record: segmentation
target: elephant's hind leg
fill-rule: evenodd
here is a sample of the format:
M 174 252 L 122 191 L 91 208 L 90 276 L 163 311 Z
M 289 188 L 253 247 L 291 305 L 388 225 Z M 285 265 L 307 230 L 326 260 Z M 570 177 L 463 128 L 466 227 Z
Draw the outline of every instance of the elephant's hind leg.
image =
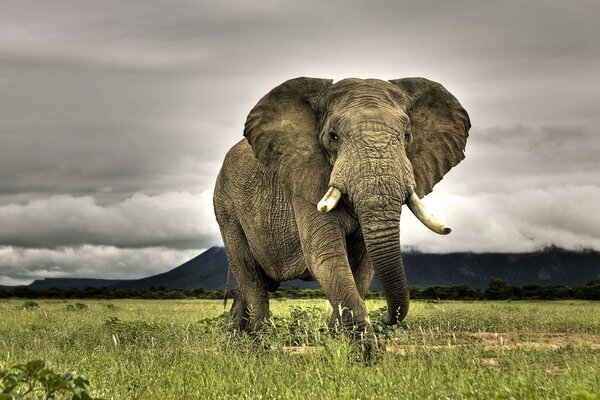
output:
M 354 279 L 359 293 L 363 301 L 366 297 L 374 275 L 374 269 L 367 255 L 362 235 L 355 235 L 347 239 L 347 246 L 348 256 Z
M 248 330 L 249 315 L 247 305 L 242 293 L 239 289 L 234 297 L 232 306 L 229 313 L 229 322 L 228 327 L 231 332 L 235 333 Z
M 230 330 L 258 331 L 269 318 L 269 308 L 267 288 L 267 283 L 259 265 L 251 252 L 244 233 L 240 226 L 236 224 L 231 224 L 226 227 L 221 227 L 229 265 L 237 281 L 238 291 L 230 312 Z

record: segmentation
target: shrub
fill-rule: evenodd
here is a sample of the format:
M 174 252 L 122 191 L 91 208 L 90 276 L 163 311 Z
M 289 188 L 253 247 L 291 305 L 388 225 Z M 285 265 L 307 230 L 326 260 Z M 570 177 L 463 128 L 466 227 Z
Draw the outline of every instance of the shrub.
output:
M 25 301 L 22 306 L 23 309 L 32 310 L 38 308 L 39 308 L 39 304 L 37 302 L 31 301 Z
M 143 321 L 122 321 L 116 317 L 109 317 L 104 323 L 107 332 L 115 344 L 116 345 L 149 346 L 153 346 L 156 338 L 164 331 L 163 327 L 156 323 Z
M 88 307 L 86 304 L 80 303 L 75 303 L 74 305 L 70 304 L 66 307 L 68 311 L 83 311 L 88 309 Z
M 88 393 L 90 386 L 89 382 L 86 378 L 71 373 L 67 373 L 60 375 L 48 368 L 44 360 L 35 360 L 22 364 L 13 366 L 10 370 L 0 370 L 0 400 L 24 400 L 53 399 L 58 395 L 72 395 L 72 400 L 96 400 Z
M 296 346 L 313 346 L 321 343 L 323 336 L 327 334 L 327 323 L 328 313 L 324 310 L 315 306 L 302 307 L 296 306 L 291 308 L 290 313 L 289 329 L 290 341 L 289 345 Z
M 584 287 L 583 286 L 580 290 L 581 294 L 581 298 L 592 300 L 600 300 L 600 279 L 599 279 L 588 282 Z

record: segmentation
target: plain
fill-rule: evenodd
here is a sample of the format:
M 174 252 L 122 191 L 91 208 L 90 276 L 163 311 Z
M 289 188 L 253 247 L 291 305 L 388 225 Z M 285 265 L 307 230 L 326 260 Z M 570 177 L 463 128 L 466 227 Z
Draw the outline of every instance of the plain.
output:
M 331 338 L 326 329 L 329 312 L 326 300 L 272 300 L 271 305 L 273 328 L 257 344 L 246 337 L 233 339 L 223 331 L 223 302 L 214 300 L 37 300 L 32 304 L 21 300 L 0 300 L 0 369 L 41 357 L 56 371 L 74 371 L 89 378 L 95 395 L 108 399 L 220 399 L 224 398 L 271 399 L 387 399 L 409 398 L 454 399 L 459 398 L 494 399 L 598 399 L 600 393 L 600 302 L 576 301 L 535 302 L 531 301 L 412 301 L 407 320 L 393 331 L 375 321 L 385 303 L 380 300 L 367 301 L 372 320 L 387 351 L 371 366 L 355 360 L 353 347 L 343 337 Z

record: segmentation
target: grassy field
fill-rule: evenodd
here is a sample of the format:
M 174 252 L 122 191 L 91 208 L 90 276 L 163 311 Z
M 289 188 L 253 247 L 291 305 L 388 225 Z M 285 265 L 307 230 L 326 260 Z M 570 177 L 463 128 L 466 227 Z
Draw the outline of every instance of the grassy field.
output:
M 372 366 L 353 361 L 353 348 L 343 338 L 331 339 L 324 328 L 330 312 L 325 300 L 294 300 L 272 301 L 274 331 L 262 339 L 266 346 L 257 347 L 244 338 L 233 340 L 221 329 L 223 308 L 221 301 L 188 300 L 37 301 L 39 307 L 24 309 L 22 300 L 0 301 L 0 369 L 37 358 L 44 358 L 56 372 L 74 371 L 90 378 L 94 395 L 109 399 L 223 399 L 227 398 L 268 399 L 418 399 L 422 398 L 441 399 L 596 399 L 600 397 L 600 302 L 571 301 L 549 302 L 412 302 L 407 322 L 397 329 L 380 333 L 387 350 L 381 359 Z M 384 301 L 369 301 L 369 308 L 375 316 Z

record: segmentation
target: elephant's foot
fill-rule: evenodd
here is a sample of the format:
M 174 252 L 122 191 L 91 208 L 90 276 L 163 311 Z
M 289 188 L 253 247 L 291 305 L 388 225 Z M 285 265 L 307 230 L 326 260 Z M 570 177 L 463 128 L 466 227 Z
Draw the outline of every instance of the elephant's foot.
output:
M 399 324 L 403 321 L 406 316 L 406 309 L 399 309 L 394 313 L 390 313 L 390 309 L 388 308 L 384 313 L 381 318 L 381 322 L 385 325 L 386 325 L 390 326 Z
M 379 359 L 384 352 L 385 347 L 375 334 L 369 322 L 365 321 L 359 321 L 348 318 L 341 319 L 339 313 L 334 312 L 329 321 L 329 330 L 331 335 L 335 337 L 341 334 L 350 337 L 353 347 L 353 359 L 369 364 Z

